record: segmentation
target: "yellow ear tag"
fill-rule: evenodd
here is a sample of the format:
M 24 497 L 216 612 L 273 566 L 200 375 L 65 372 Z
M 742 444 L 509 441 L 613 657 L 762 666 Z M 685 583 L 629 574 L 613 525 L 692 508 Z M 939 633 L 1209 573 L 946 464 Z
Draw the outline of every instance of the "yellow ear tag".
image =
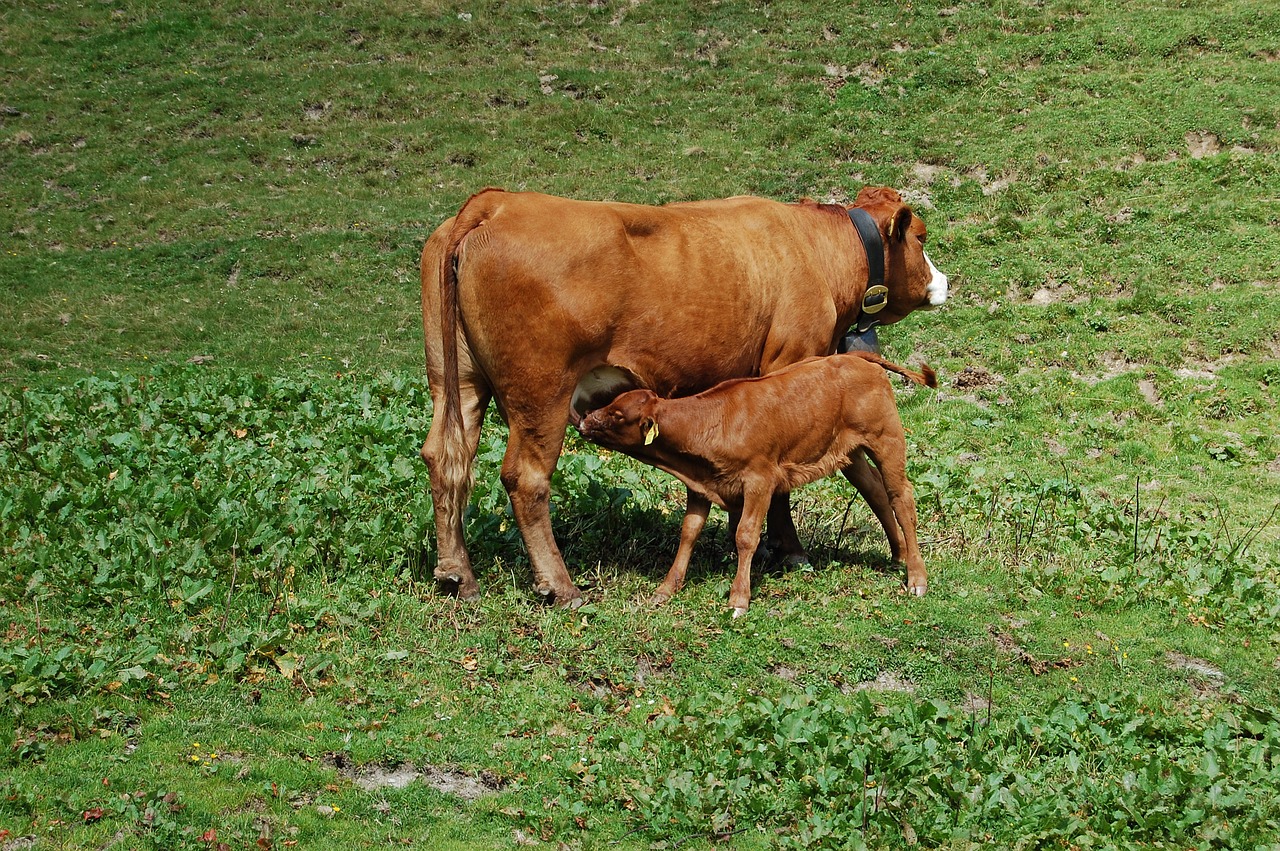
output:
M 895 219 L 891 218 L 888 223 L 886 230 L 886 235 L 892 239 L 894 231 L 895 225 Z
M 644 438 L 644 445 L 651 445 L 659 433 L 659 430 L 656 422 L 653 422 L 649 428 L 645 431 Z

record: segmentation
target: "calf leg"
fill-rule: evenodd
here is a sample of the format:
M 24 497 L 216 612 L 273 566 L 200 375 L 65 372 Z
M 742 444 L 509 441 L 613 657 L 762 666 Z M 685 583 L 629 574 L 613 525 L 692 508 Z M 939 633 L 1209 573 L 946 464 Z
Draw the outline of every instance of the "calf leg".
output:
M 656 590 L 650 601 L 655 605 L 665 603 L 681 589 L 684 583 L 693 548 L 705 524 L 710 508 L 710 501 L 688 490 L 686 514 L 682 523 L 680 544 L 674 561 L 666 577 Z
M 472 487 L 472 466 L 477 449 L 484 415 L 490 399 L 489 388 L 463 382 L 460 386 L 460 405 L 463 428 L 463 440 L 460 446 L 446 431 L 439 404 L 420 454 L 428 466 L 434 511 L 438 558 L 433 576 L 443 586 L 452 586 L 458 596 L 464 599 L 474 598 L 480 595 L 464 540 L 464 514 Z M 441 396 L 433 393 L 438 403 Z
M 739 506 L 727 508 L 727 534 L 730 541 L 736 541 L 736 535 L 741 517 L 742 508 Z M 754 557 L 758 564 L 762 566 L 769 560 L 771 543 L 766 534 L 760 541 L 757 546 Z M 733 544 L 734 551 L 736 554 L 736 544 Z
M 882 527 L 888 540 L 892 560 L 896 562 L 901 561 L 903 545 L 902 537 L 880 474 L 869 465 L 864 452 L 858 451 L 850 458 L 850 464 L 841 471 L 866 501 Z
M 878 449 L 868 449 L 880 473 L 895 519 L 902 532 L 902 560 L 907 568 L 906 589 L 912 596 L 923 596 L 927 589 L 927 574 L 917 541 L 917 515 L 912 486 L 907 478 L 905 468 L 905 438 L 891 437 Z
M 555 413 L 543 417 L 541 421 L 529 421 L 508 410 L 510 434 L 501 472 L 501 479 L 508 493 L 515 517 L 532 563 L 535 591 L 560 606 L 572 605 L 581 599 L 581 593 L 572 582 L 553 536 L 550 515 L 550 479 L 563 445 L 568 403 L 567 396 L 560 405 L 551 405 L 545 409 Z
M 768 509 L 770 494 L 766 491 L 746 489 L 741 516 L 735 535 L 738 555 L 738 566 L 730 593 L 729 602 L 735 618 L 744 615 L 748 610 L 751 593 L 751 570 L 754 553 L 759 543 L 762 525 Z

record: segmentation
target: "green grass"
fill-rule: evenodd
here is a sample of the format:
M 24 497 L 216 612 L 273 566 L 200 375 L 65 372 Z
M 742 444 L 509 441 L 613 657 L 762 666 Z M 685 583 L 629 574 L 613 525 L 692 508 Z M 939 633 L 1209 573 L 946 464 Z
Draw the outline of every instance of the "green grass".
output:
M 0 658 L 0 847 L 101 848 L 502 848 L 529 841 L 580 848 L 830 847 L 1263 848 L 1280 841 L 1280 514 L 1280 54 L 1280 9 L 1261 0 L 1123 6 L 1086 0 L 873 6 L 788 3 L 123 3 L 8 4 L 0 14 L 0 598 L 6 625 Z M 572 439 L 553 486 L 555 531 L 589 604 L 574 614 L 540 607 L 497 474 L 505 436 L 493 417 L 481 449 L 469 536 L 485 598 L 467 606 L 434 592 L 427 475 L 416 456 L 431 414 L 423 379 L 416 260 L 426 236 L 473 192 L 490 185 L 650 203 L 738 194 L 848 200 L 867 182 L 901 187 L 929 223 L 931 256 L 953 280 L 949 305 L 881 332 L 889 356 L 929 361 L 943 377 L 940 391 L 901 390 L 931 594 L 907 600 L 873 519 L 842 482 L 820 482 L 793 498 L 813 568 L 762 571 L 745 621 L 724 609 L 732 567 L 722 518 L 714 518 L 679 597 L 659 610 L 644 603 L 674 554 L 683 492 L 668 478 Z M 424 775 L 402 789 L 361 787 L 372 771 L 409 765 Z

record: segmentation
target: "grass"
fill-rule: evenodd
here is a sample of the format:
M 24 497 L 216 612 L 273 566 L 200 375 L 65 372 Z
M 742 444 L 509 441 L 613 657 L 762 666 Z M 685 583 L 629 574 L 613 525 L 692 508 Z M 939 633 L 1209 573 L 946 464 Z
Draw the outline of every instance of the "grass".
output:
M 798 3 L 177 3 L 124 1 L 76 6 L 11 3 L 0 12 L 0 471 L 0 602 L 8 623 L 0 652 L 0 848 L 505 847 L 526 842 L 574 848 L 731 847 L 1268 847 L 1279 838 L 1280 656 L 1279 184 L 1280 11 L 1262 0 L 1112 6 L 1090 0 L 829 7 Z M 815 566 L 757 576 L 752 616 L 734 622 L 723 607 L 731 574 L 722 519 L 714 519 L 679 597 L 659 610 L 643 602 L 674 554 L 682 494 L 667 478 L 571 439 L 554 484 L 556 534 L 590 603 L 574 614 L 541 608 L 496 474 L 505 439 L 495 418 L 485 433 L 469 533 L 485 598 L 464 606 L 431 588 L 430 500 L 417 452 L 430 416 L 422 369 L 416 262 L 423 240 L 474 191 L 489 185 L 652 203 L 736 194 L 847 200 L 866 182 L 901 187 L 929 222 L 931 256 L 953 279 L 952 302 L 881 333 L 890 357 L 931 362 L 943 388 L 900 391 L 932 593 L 907 600 L 872 517 L 834 480 L 796 494 L 797 516 Z M 401 789 L 373 782 L 398 768 L 419 776 Z

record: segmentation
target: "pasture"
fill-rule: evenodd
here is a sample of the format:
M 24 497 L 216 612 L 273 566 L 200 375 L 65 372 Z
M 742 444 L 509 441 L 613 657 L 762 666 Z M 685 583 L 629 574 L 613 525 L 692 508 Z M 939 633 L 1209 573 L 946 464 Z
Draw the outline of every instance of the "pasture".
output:
M 1280 9 L 1271 0 L 914 2 L 905 4 L 623 0 L 576 2 L 13 2 L 0 7 L 0 725 L 0 849 L 686 848 L 1272 848 L 1280 838 Z M 681 593 L 660 609 L 645 602 L 676 551 L 684 492 L 668 477 L 571 437 L 552 484 L 555 532 L 587 603 L 572 613 L 540 605 L 497 472 L 506 440 L 492 412 L 480 450 L 468 535 L 484 597 L 467 605 L 435 592 L 427 474 L 417 455 L 431 418 L 423 367 L 416 257 L 430 231 L 485 185 L 648 203 L 745 194 L 848 202 L 865 183 L 899 187 L 930 226 L 929 255 L 952 280 L 951 301 L 880 332 L 887 358 L 937 368 L 939 390 L 898 388 L 931 591 L 908 599 L 874 518 L 842 479 L 797 491 L 792 504 L 813 565 L 758 574 L 748 617 L 732 619 L 725 604 L 734 566 L 722 516 L 713 514 Z

